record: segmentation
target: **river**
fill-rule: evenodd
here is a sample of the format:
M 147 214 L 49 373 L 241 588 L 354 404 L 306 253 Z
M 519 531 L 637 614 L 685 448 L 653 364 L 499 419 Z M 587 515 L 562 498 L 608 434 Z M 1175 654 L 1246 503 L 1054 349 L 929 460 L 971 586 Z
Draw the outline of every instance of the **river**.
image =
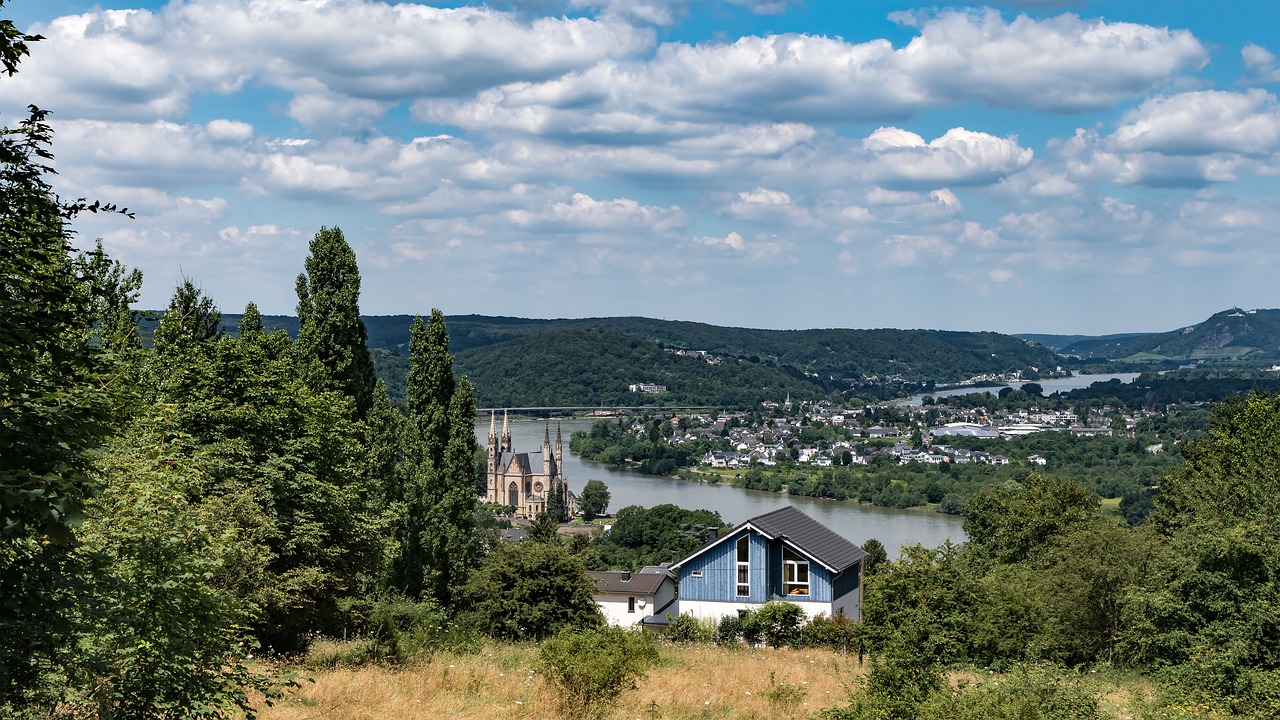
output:
M 1115 373 L 1113 374 L 1085 374 L 1062 378 L 1054 378 L 1035 381 L 1041 385 L 1046 396 L 1058 392 L 1064 392 L 1087 387 L 1097 382 L 1106 382 L 1116 378 L 1123 383 L 1130 383 L 1138 377 L 1140 373 Z M 1005 385 L 990 387 L 970 387 L 950 388 L 915 394 L 901 404 L 912 406 L 921 406 L 924 397 L 929 396 L 933 398 L 990 392 L 997 395 Z M 1007 383 L 1009 387 L 1017 389 L 1026 383 L 1020 381 Z
M 736 488 L 725 484 L 714 485 L 623 470 L 584 460 L 568 452 L 569 438 L 575 430 L 588 430 L 594 421 L 585 419 L 559 420 L 566 457 L 563 461 L 563 471 L 571 489 L 579 492 L 587 480 L 598 479 L 607 485 L 611 496 L 610 513 L 630 505 L 652 506 L 667 503 L 688 509 L 707 509 L 719 512 L 724 521 L 732 525 L 787 505 L 793 505 L 846 538 L 859 544 L 870 538 L 878 539 L 894 558 L 900 546 L 913 542 L 932 547 L 948 540 L 961 543 L 965 538 L 960 517 L 919 510 L 899 510 L 855 503 Z M 512 450 L 519 452 L 540 451 L 546 427 L 544 421 L 511 420 Z M 476 437 L 483 446 L 488 442 L 489 420 L 487 416 L 477 420 Z M 557 421 L 550 423 L 550 438 L 554 448 Z M 502 420 L 499 416 L 497 423 L 500 433 Z

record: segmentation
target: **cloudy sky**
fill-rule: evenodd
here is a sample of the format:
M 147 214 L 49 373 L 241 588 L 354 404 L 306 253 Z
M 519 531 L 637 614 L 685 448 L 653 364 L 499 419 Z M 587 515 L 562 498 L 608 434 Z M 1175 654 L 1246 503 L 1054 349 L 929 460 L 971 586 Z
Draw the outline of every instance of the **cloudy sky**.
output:
M 480 5 L 350 0 L 10 0 L 0 14 L 45 37 L 15 78 L 0 78 L 0 122 L 12 124 L 29 102 L 54 112 L 59 192 L 126 204 L 138 217 L 77 220 L 82 241 L 101 236 L 114 256 L 145 273 L 142 307 L 161 307 L 185 274 L 232 313 L 253 300 L 266 313 L 293 313 L 293 283 L 319 226 L 339 226 L 359 256 L 366 314 L 445 312 L 546 318 L 631 315 L 759 328 L 888 327 L 1074 333 L 1162 331 L 1202 320 L 1219 309 L 1280 306 L 1280 2 L 997 2 L 990 5 L 774 0 L 528 0 Z

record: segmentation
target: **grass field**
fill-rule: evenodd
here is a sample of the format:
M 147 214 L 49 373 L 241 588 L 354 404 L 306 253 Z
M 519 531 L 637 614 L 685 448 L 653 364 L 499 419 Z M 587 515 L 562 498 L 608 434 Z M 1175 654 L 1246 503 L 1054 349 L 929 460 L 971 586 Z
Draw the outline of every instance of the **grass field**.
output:
M 531 669 L 537 652 L 536 646 L 487 642 L 477 653 L 438 653 L 428 660 L 400 667 L 373 665 L 316 669 L 303 673 L 311 679 L 259 715 L 264 720 L 384 720 L 432 719 L 493 720 L 504 718 L 555 720 L 565 717 L 553 688 Z M 634 690 L 623 693 L 601 716 L 608 720 L 764 720 L 783 717 L 810 717 L 825 708 L 844 705 L 864 672 L 854 657 L 823 650 L 728 648 L 700 645 L 662 645 L 660 662 Z M 1135 701 L 1153 690 L 1142 677 L 1090 675 L 1106 717 L 1131 720 Z M 311 655 L 341 656 L 340 643 L 319 643 Z M 985 672 L 953 673 L 952 682 L 977 680 Z
M 536 655 L 536 646 L 489 643 L 478 653 L 459 655 L 441 652 L 429 660 L 401 668 L 370 666 L 306 671 L 312 680 L 260 714 L 263 720 L 302 720 L 319 717 L 328 720 L 439 718 L 482 720 L 517 717 L 532 720 L 550 720 L 564 717 L 552 688 L 530 669 Z M 846 704 L 851 681 L 861 673 L 856 658 L 818 650 L 780 650 L 663 645 L 660 663 L 634 691 L 625 692 L 603 718 L 725 719 L 758 720 L 788 716 L 803 717 L 822 708 Z

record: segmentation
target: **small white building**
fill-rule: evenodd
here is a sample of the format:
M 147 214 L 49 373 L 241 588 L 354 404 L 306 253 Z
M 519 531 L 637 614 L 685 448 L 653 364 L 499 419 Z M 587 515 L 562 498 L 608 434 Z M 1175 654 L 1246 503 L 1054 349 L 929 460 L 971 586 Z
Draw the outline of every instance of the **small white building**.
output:
M 662 617 L 668 612 L 675 614 L 676 584 L 674 576 L 665 568 L 649 566 L 636 573 L 625 571 L 588 571 L 588 575 L 595 581 L 596 588 L 593 596 L 609 625 L 621 627 L 636 627 L 648 616 Z

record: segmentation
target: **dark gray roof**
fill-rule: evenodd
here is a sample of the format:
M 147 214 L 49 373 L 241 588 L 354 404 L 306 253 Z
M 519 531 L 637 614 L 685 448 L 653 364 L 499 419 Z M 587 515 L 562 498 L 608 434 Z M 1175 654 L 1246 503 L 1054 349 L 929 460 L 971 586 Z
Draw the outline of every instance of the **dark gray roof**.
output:
M 866 553 L 856 545 L 792 506 L 788 506 L 750 519 L 746 522 L 773 539 L 781 538 L 785 539 L 825 566 L 839 572 L 857 563 Z
M 588 571 L 587 573 L 596 583 L 596 593 L 605 594 L 644 595 L 652 595 L 656 593 L 664 581 L 671 577 L 665 573 L 625 573 L 621 571 Z
M 741 528 L 749 526 L 771 539 L 784 539 L 835 573 L 839 573 L 857 563 L 867 553 L 859 547 L 792 506 L 786 507 L 749 519 L 726 533 L 709 541 L 672 566 L 679 567 L 692 558 L 735 535 Z

